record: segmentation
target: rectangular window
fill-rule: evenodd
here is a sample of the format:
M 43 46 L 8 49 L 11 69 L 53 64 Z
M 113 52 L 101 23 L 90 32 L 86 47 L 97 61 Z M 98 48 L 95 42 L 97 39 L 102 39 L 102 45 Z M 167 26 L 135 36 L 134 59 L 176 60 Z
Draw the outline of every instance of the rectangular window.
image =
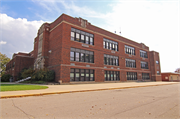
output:
M 104 79 L 106 82 L 107 78 L 107 71 L 104 71 Z
M 125 45 L 125 52 L 126 54 L 135 55 L 135 48 L 130 46 Z
M 75 33 L 71 31 L 71 40 L 74 41 L 75 35 Z
M 105 81 L 119 81 L 120 80 L 119 75 L 119 71 L 104 71 L 104 77 Z
M 70 69 L 70 81 L 73 81 L 71 82 L 76 81 L 94 81 L 94 70 L 90 69 L 72 69 L 74 68 Z
M 112 50 L 112 47 L 110 42 L 109 44 L 110 48 L 108 49 Z
M 110 65 L 119 66 L 118 62 L 119 58 L 117 56 L 113 56 L 104 54 L 104 64 L 106 65 Z
M 147 58 L 148 58 L 147 52 L 142 50 L 140 50 L 140 57 Z
M 84 43 L 85 43 L 85 39 L 84 35 L 81 35 L 81 42 Z
M 90 37 L 86 36 L 86 44 L 89 44 L 89 38 Z
M 86 81 L 89 81 L 90 80 L 90 76 L 89 72 L 90 74 L 89 70 L 86 69 L 85 72 L 86 70 Z
M 75 56 L 76 55 L 75 59 L 76 58 L 75 62 L 76 61 L 80 61 L 79 58 L 79 52 L 76 52 Z
M 81 73 L 80 80 L 81 81 L 85 81 L 85 73 L 84 69 L 79 70 L 81 71 L 80 75 Z
M 157 74 L 160 75 L 160 72 L 158 71 L 157 70 Z
M 115 50 L 115 44 L 112 44 L 112 50 L 116 51 Z
M 156 61 L 156 64 L 159 64 L 159 61 Z
M 76 60 L 74 58 L 74 52 L 72 50 L 70 53 L 70 60 L 72 61 Z
M 103 41 L 103 46 L 104 48 L 116 51 L 118 51 L 118 47 L 117 49 L 118 45 L 118 42 L 117 42 L 104 38 Z
M 85 62 L 85 54 L 83 53 L 81 53 L 80 57 L 81 61 L 80 59 L 81 62 Z
M 71 28 L 71 40 L 74 41 L 74 40 L 80 42 L 92 45 L 94 45 L 94 35 L 80 30 L 73 28 Z
M 85 62 L 90 62 L 89 59 L 89 54 L 86 54 L 85 57 Z
M 107 43 L 106 41 L 106 49 L 108 49 L 109 45 L 108 41 Z
M 137 73 L 135 72 L 127 72 L 127 77 L 126 75 L 127 79 L 128 80 L 137 80 Z
M 78 41 L 80 41 L 80 34 L 78 33 L 76 33 L 76 41 L 80 42 Z
M 79 81 L 80 77 L 80 74 L 79 69 L 75 69 L 75 81 Z
M 126 67 L 136 68 L 136 60 L 129 59 L 125 59 Z
M 93 42 L 93 38 L 91 36 L 90 38 L 90 45 L 94 45 Z
M 75 78 L 74 72 L 75 74 L 74 70 L 76 69 L 71 69 L 70 72 L 70 81 L 74 81 L 74 76 Z
M 75 48 L 71 48 L 70 55 L 70 61 L 86 62 L 90 63 L 94 63 L 94 52 L 90 51 L 83 50 Z
M 150 73 L 142 73 L 142 79 L 146 80 L 150 79 L 149 74 Z
M 148 62 L 145 62 L 141 61 L 141 68 L 144 69 L 148 69 Z
M 90 81 L 94 81 L 94 71 L 92 70 L 90 70 Z
M 107 42 L 103 41 L 103 48 L 106 48 L 106 43 Z
M 94 63 L 94 55 L 90 55 L 90 63 Z

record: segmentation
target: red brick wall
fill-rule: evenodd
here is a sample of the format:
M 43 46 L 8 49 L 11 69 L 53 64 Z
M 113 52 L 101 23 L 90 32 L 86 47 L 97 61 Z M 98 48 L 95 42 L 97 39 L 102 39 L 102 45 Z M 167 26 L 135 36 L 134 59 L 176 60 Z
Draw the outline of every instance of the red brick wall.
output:
M 32 57 L 21 56 L 15 55 L 17 56 L 13 58 L 7 65 L 7 67 L 8 67 L 13 64 L 14 61 L 15 63 L 14 67 L 13 67 L 6 71 L 7 74 L 11 74 L 16 82 L 18 75 L 18 73 L 24 68 L 28 68 L 33 67 L 34 62 L 34 58 Z
M 154 51 L 152 51 L 148 54 L 150 54 L 150 63 L 151 67 L 152 79 L 154 81 L 162 81 L 161 76 L 161 70 L 160 65 L 159 53 Z M 157 62 L 158 60 L 159 64 L 156 64 L 156 60 Z M 157 72 L 158 70 L 160 74 L 157 74 Z

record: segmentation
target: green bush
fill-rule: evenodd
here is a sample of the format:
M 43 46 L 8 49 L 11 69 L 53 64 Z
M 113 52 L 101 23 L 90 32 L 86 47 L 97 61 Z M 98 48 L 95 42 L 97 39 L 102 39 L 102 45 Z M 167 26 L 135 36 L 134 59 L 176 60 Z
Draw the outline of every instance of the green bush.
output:
M 55 78 L 55 72 L 53 70 L 49 70 L 51 71 L 48 71 L 45 77 L 45 81 L 50 82 L 54 80 Z
M 1 78 L 1 82 L 9 82 L 10 77 L 12 77 L 12 75 L 8 74 L 3 74 Z
M 22 74 L 24 71 L 28 69 L 29 68 L 24 68 L 21 70 L 22 71 L 18 73 L 17 80 L 19 80 L 23 79 Z
M 21 74 L 21 76 L 23 79 L 29 77 L 31 77 L 34 72 L 35 71 L 31 68 L 27 69 L 25 69 Z
M 31 79 L 33 81 L 43 81 L 50 82 L 54 80 L 55 76 L 55 72 L 53 70 L 49 71 L 48 69 L 39 69 L 41 70 L 37 70 L 32 74 Z

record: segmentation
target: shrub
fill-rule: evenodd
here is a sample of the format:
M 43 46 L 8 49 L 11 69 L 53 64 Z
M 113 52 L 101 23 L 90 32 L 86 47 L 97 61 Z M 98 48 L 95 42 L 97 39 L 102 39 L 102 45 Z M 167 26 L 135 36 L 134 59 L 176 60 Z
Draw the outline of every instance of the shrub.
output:
M 12 77 L 12 75 L 8 74 L 3 74 L 1 78 L 1 82 L 9 82 L 10 77 Z
M 23 79 L 22 74 L 24 71 L 28 69 L 29 68 L 24 68 L 21 70 L 22 71 L 18 73 L 17 80 Z
M 45 77 L 45 81 L 50 82 L 54 80 L 55 78 L 55 72 L 53 70 L 49 70 L 51 71 L 48 71 Z
M 53 70 L 49 71 L 48 69 L 39 69 L 41 70 L 37 70 L 32 74 L 31 79 L 33 81 L 43 81 L 50 82 L 54 80 L 55 76 L 55 72 Z
M 31 77 L 34 72 L 35 71 L 31 68 L 27 69 L 25 69 L 21 74 L 21 76 L 23 79 L 29 77 Z

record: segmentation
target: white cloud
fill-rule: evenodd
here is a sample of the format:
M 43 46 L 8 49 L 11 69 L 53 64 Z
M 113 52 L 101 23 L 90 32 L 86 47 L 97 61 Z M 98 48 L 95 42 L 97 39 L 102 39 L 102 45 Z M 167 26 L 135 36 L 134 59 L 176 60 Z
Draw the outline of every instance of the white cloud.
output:
M 34 46 L 33 47 L 34 38 L 36 37 L 39 27 L 45 22 L 41 21 L 27 21 L 27 19 L 20 19 L 22 18 L 15 19 L 6 15 L 7 14 L 0 14 L 0 21 L 1 25 L 0 30 L 1 37 L 0 37 L 2 41 L 0 42 L 4 44 L 3 47 L 1 44 L 1 49 L 3 54 L 5 54 L 9 57 L 11 57 L 13 53 L 18 52 L 19 52 L 23 51 L 28 52 L 32 51 Z
M 8 42 L 2 41 L 0 41 L 0 45 L 6 44 Z
M 113 32 L 114 31 L 120 31 L 120 26 L 121 28 L 122 36 L 124 36 L 133 40 L 137 42 L 142 42 L 149 46 L 150 50 L 154 50 L 160 53 L 161 67 L 161 68 L 163 72 L 168 72 L 166 71 L 172 72 L 178 67 L 180 67 L 179 60 L 180 62 L 180 51 L 179 46 L 180 48 L 179 35 L 180 31 L 179 30 L 179 9 L 178 2 L 152 2 L 142 1 L 140 2 L 121 2 L 112 6 L 112 12 L 106 14 L 106 26 L 104 25 L 103 27 Z

